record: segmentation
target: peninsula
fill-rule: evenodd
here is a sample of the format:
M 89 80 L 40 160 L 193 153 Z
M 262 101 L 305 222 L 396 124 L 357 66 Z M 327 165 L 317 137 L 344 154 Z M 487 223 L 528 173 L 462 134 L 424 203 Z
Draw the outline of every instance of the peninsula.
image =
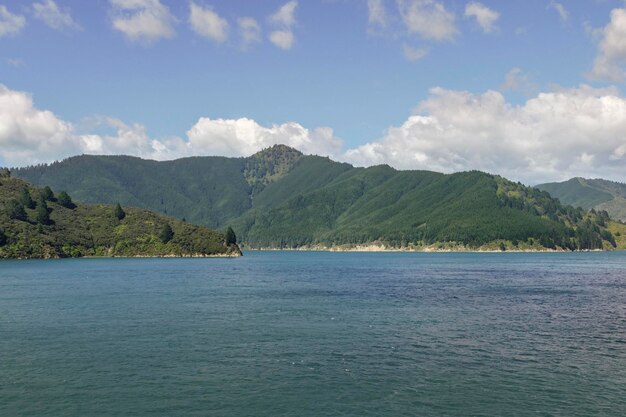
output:
M 240 256 L 241 252 L 233 237 L 201 226 L 194 225 L 143 209 L 101 204 L 93 205 L 75 203 L 66 192 L 53 193 L 49 187 L 35 187 L 20 179 L 12 178 L 8 170 L 1 170 L 0 175 L 0 258 L 24 259 L 35 258 L 95 257 L 181 257 Z

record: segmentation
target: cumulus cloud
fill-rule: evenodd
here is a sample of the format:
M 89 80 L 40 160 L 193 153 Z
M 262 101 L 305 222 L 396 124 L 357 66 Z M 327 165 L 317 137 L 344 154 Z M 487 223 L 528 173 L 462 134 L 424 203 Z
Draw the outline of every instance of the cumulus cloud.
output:
M 478 2 L 471 2 L 466 5 L 465 10 L 465 16 L 475 18 L 477 22 L 483 31 L 483 32 L 488 33 L 492 32 L 495 28 L 495 22 L 499 19 L 500 15 L 499 13 L 493 10 Z
M 454 14 L 445 9 L 443 3 L 433 0 L 398 0 L 398 5 L 401 16 L 406 27 L 409 33 L 418 35 L 424 38 L 436 40 L 440 41 L 453 39 L 458 32 L 455 23 L 455 18 Z
M 276 30 L 272 31 L 269 36 L 269 40 L 277 47 L 287 50 L 292 48 L 295 42 L 295 37 L 293 33 L 293 26 L 296 24 L 295 11 L 298 5 L 298 1 L 292 0 L 282 6 L 273 14 L 269 18 L 270 23 L 276 27 Z
M 43 1 L 32 5 L 34 17 L 42 21 L 51 28 L 56 30 L 69 29 L 79 29 L 80 27 L 73 19 L 69 11 L 62 11 L 53 0 L 45 0 Z
M 405 44 L 403 46 L 403 52 L 406 59 L 410 61 L 415 61 L 419 60 L 423 58 L 428 54 L 428 50 L 424 48 L 415 48 L 409 45 Z
M 97 125 L 103 125 L 113 128 L 117 134 L 111 135 L 84 134 L 78 132 L 75 126 L 71 123 L 60 119 L 51 111 L 38 109 L 34 104 L 31 96 L 27 93 L 11 90 L 0 84 L 0 162 L 6 165 L 18 166 L 51 161 L 82 153 L 109 154 L 128 154 L 157 159 L 163 159 L 185 155 L 188 147 L 181 139 L 153 140 L 148 137 L 144 127 L 136 124 L 129 126 L 116 119 L 110 118 L 97 119 Z
M 175 18 L 170 12 L 168 7 L 164 5 L 158 0 L 109 0 L 114 10 L 114 16 L 112 20 L 112 25 L 114 29 L 123 33 L 129 40 L 146 43 L 150 43 L 158 40 L 162 38 L 172 38 L 175 34 L 174 28 Z
M 306 153 L 312 153 L 326 155 L 337 155 L 341 149 L 342 141 L 334 136 L 332 129 L 325 127 L 309 130 L 298 123 L 292 122 L 266 127 L 260 125 L 255 121 L 247 118 L 233 119 L 219 119 L 201 118 L 187 133 L 190 148 L 202 154 L 208 154 L 230 156 L 247 156 L 269 146 L 277 144 L 285 144 L 296 148 Z
M 0 38 L 4 36 L 13 35 L 18 34 L 22 30 L 26 23 L 25 17 L 20 15 L 13 14 L 8 10 L 6 6 L 0 4 Z
M 34 163 L 47 162 L 82 153 L 99 154 L 127 154 L 158 160 L 200 155 L 246 156 L 272 145 L 282 143 L 309 153 L 318 154 L 364 166 L 386 163 L 400 169 L 423 169 L 446 172 L 476 169 L 499 174 L 529 184 L 566 179 L 574 176 L 601 177 L 626 181 L 626 99 L 615 89 L 598 89 L 586 86 L 540 93 L 521 104 L 510 104 L 500 92 L 488 91 L 481 94 L 435 88 L 404 123 L 389 128 L 382 138 L 345 151 L 341 140 L 327 127 L 309 129 L 296 122 L 264 126 L 251 119 L 216 119 L 202 117 L 186 132 L 186 136 L 157 139 L 149 137 L 145 127 L 139 124 L 128 124 L 113 118 L 99 118 L 95 124 L 113 129 L 110 134 L 95 133 L 58 118 L 53 112 L 36 108 L 30 95 L 0 85 L 0 164 L 17 166 Z
M 561 21 L 566 22 L 569 18 L 569 13 L 563 4 L 557 2 L 553 0 L 547 5 L 548 9 L 552 9 L 556 11 L 560 17 Z
M 39 110 L 34 108 L 32 99 L 28 94 L 13 91 L 0 84 L 0 155 L 7 163 L 14 162 L 36 162 L 39 155 L 45 155 L 45 159 L 52 159 L 56 157 L 75 152 L 78 148 L 78 138 L 72 137 L 72 128 L 70 124 L 58 119 L 52 112 Z
M 89 129 L 79 129 L 73 124 L 59 118 L 51 111 L 38 109 L 29 94 L 11 90 L 0 83 L 0 165 L 20 166 L 57 160 L 77 154 L 127 154 L 145 158 L 161 160 L 201 155 L 247 156 L 266 147 L 276 144 L 287 144 L 308 153 L 336 156 L 341 154 L 342 141 L 334 136 L 332 129 L 325 127 L 308 129 L 295 122 L 274 125 L 265 127 L 250 119 L 220 119 L 200 118 L 187 133 L 187 138 L 174 137 L 162 139 L 151 138 L 142 124 L 127 124 L 115 118 L 103 117 L 90 119 Z M 102 126 L 112 129 L 112 134 L 97 134 L 87 131 Z
M 588 75 L 589 78 L 595 80 L 606 80 L 619 82 L 624 81 L 625 77 L 624 65 L 626 62 L 626 9 L 621 8 L 611 10 L 611 20 L 604 28 L 601 32 L 601 38 L 598 48 L 598 53 L 595 59 L 592 70 Z
M 193 30 L 199 35 L 211 40 L 221 43 L 227 40 L 229 25 L 225 19 L 221 17 L 209 7 L 203 7 L 191 1 L 190 6 L 190 14 L 189 21 Z
M 254 18 L 250 17 L 242 17 L 237 20 L 238 25 L 243 47 L 245 48 L 250 45 L 261 41 L 261 29 L 259 24 Z
M 477 169 L 499 174 L 529 183 L 566 179 L 575 176 L 602 177 L 625 179 L 626 144 L 626 101 L 614 89 L 596 89 L 586 86 L 539 94 L 519 106 L 507 102 L 501 93 L 492 90 L 481 94 L 435 88 L 431 90 L 429 98 L 420 103 L 415 113 L 399 126 L 389 128 L 383 138 L 347 151 L 344 157 L 350 162 L 360 165 L 386 163 L 403 169 L 425 169 L 443 172 Z
M 295 16 L 295 12 L 298 2 L 294 0 L 290 1 L 279 8 L 274 14 L 270 16 L 270 22 L 277 25 L 281 25 L 287 27 L 292 27 L 296 22 Z
M 272 43 L 276 46 L 282 49 L 287 50 L 292 49 L 295 39 L 292 31 L 288 30 L 277 30 L 271 32 L 269 38 Z

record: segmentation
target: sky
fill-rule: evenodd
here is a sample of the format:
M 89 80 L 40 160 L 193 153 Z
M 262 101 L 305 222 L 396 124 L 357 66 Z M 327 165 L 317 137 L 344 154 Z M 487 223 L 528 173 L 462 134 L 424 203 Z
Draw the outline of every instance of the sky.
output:
M 626 98 L 623 87 L 626 77 L 626 2 L 619 0 L 480 0 L 137 0 L 0 0 L 0 164 L 11 167 L 56 161 L 77 154 L 126 154 L 161 160 L 200 155 L 246 156 L 277 143 L 360 166 L 388 164 L 399 169 L 422 169 L 449 173 L 477 169 L 533 185 L 578 176 L 626 181 Z

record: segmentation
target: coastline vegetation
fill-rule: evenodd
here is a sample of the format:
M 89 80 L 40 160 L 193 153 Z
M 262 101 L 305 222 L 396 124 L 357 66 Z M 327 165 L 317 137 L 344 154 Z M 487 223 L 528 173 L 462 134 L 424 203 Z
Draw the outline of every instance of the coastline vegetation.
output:
M 49 188 L 37 188 L 6 173 L 0 179 L 0 258 L 56 258 L 89 256 L 118 257 L 207 256 L 237 256 L 242 254 L 236 244 L 227 244 L 225 234 L 201 226 L 193 225 L 142 209 L 124 208 L 120 206 L 75 204 L 67 192 L 60 192 L 55 196 Z

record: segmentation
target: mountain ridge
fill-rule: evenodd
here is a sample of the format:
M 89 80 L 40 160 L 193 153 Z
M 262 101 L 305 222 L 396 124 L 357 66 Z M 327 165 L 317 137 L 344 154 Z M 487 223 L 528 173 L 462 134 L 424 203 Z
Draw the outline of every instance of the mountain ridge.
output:
M 575 177 L 566 181 L 560 182 L 540 184 L 535 187 L 547 191 L 552 195 L 564 203 L 575 206 L 579 206 L 587 210 L 593 209 L 607 211 L 612 218 L 622 221 L 626 221 L 626 184 L 620 182 L 607 180 L 599 178 L 593 179 L 587 179 L 580 177 Z
M 399 171 L 385 165 L 363 168 L 333 161 L 326 157 L 307 155 L 283 145 L 275 145 L 246 158 L 196 157 L 160 162 L 120 156 L 82 156 L 47 165 L 15 169 L 15 175 L 36 183 L 70 191 L 77 199 L 95 203 L 119 202 L 155 210 L 211 227 L 233 226 L 244 244 L 250 247 L 268 247 L 291 248 L 320 245 L 324 246 L 353 245 L 381 242 L 394 246 L 424 247 L 440 242 L 471 247 L 494 245 L 505 249 L 534 248 L 594 249 L 613 246 L 614 238 L 606 229 L 607 215 L 603 212 L 590 213 L 562 205 L 547 193 L 509 181 L 501 177 L 477 171 L 443 174 L 430 171 Z

